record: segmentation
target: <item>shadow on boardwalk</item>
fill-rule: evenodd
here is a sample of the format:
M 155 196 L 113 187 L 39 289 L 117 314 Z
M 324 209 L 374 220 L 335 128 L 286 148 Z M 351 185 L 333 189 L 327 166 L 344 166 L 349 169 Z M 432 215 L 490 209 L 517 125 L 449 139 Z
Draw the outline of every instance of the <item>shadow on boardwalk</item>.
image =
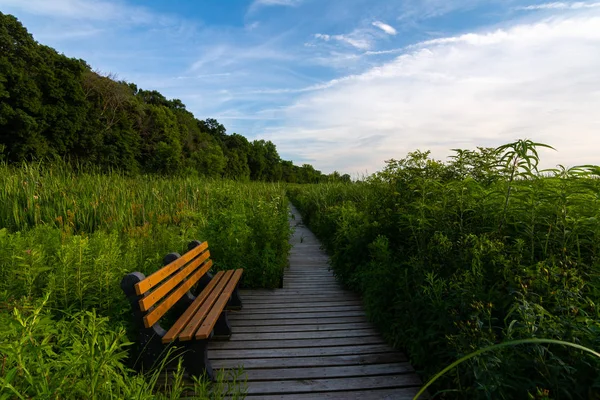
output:
M 320 244 L 312 232 L 303 225 L 299 213 L 292 207 L 294 217 L 289 220 L 295 228 L 289 268 L 285 271 L 283 289 L 243 291 L 244 309 L 238 313 L 229 313 L 233 334 L 230 341 L 210 343 L 209 356 L 215 369 L 243 366 L 245 373 L 242 379 L 247 379 L 247 399 L 411 399 L 417 392 L 422 383 L 403 354 L 395 351 L 385 343 L 367 320 L 359 298 L 355 295 L 342 289 L 328 269 L 328 257 L 320 248 Z

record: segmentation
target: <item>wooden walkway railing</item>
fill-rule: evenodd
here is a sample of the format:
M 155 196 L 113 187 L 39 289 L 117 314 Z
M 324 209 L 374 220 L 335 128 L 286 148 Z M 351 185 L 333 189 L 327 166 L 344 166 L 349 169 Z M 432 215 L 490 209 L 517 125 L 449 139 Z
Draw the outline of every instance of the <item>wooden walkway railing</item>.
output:
M 290 258 L 290 267 L 285 271 L 283 289 L 242 291 L 243 311 L 229 315 L 233 336 L 226 342 L 210 342 L 209 354 L 214 369 L 244 367 L 243 379 L 247 379 L 247 399 L 411 399 L 421 386 L 421 382 L 404 355 L 394 350 L 384 342 L 368 321 L 357 296 L 342 289 L 328 269 L 327 258 L 315 236 L 303 225 L 298 212 L 292 207 L 294 218 L 289 221 L 296 227 L 292 240 L 293 247 Z

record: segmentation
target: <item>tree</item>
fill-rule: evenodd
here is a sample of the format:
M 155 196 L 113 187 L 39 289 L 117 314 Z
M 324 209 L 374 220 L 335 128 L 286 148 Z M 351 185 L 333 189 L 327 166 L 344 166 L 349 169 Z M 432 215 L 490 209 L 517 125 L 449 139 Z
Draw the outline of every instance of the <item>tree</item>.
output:
M 192 152 L 188 161 L 189 166 L 197 170 L 201 175 L 209 177 L 221 177 L 223 174 L 227 165 L 227 159 L 224 154 L 222 149 L 216 141 L 211 136 L 206 133 L 202 133 L 199 139 L 199 143 L 195 151 Z
M 282 161 L 281 163 L 282 179 L 283 181 L 291 183 L 297 183 L 298 181 L 297 171 L 298 167 L 294 165 L 293 165 L 292 161 Z
M 166 173 L 170 173 L 177 172 L 182 165 L 182 149 L 178 127 L 177 119 L 173 112 L 165 106 L 148 104 L 145 109 L 145 115 L 144 124 L 141 134 L 143 142 L 142 151 L 142 160 L 147 170 L 155 172 Z
M 225 127 L 221 124 L 215 119 L 209 118 L 203 121 L 198 121 L 198 124 L 201 130 L 201 131 L 209 133 L 212 136 L 220 143 L 223 144 L 227 137 L 226 131 Z
M 233 179 L 275 181 L 283 179 L 290 182 L 318 182 L 324 176 L 306 163 L 303 167 L 296 166 L 290 161 L 282 161 L 272 141 L 255 140 L 251 143 L 243 136 L 236 134 L 228 135 L 224 126 L 215 119 L 197 120 L 180 99 L 168 99 L 157 90 L 143 90 L 135 84 L 117 80 L 116 75 L 93 71 L 85 61 L 66 57 L 49 47 L 38 44 L 18 20 L 13 16 L 0 13 L 0 147 L 3 159 L 9 162 L 60 157 L 66 160 L 98 165 L 106 169 L 116 169 L 132 173 L 142 172 L 177 173 L 183 170 L 194 170 L 205 176 L 221 176 Z
M 114 81 L 115 75 L 111 74 L 104 76 L 97 72 L 92 71 L 88 71 L 83 74 L 82 84 L 86 100 L 94 104 L 99 112 L 98 116 L 101 122 L 103 131 L 108 131 L 116 124 L 126 117 L 123 112 L 132 100 L 131 88 L 126 84 Z
M 37 50 L 37 44 L 33 38 L 15 17 L 0 13 L 0 100 L 0 143 L 5 146 L 9 161 L 42 157 L 48 153 L 49 145 L 42 135 L 38 120 L 42 105 L 42 94 L 35 79 L 38 67 L 42 61 Z
M 226 137 L 225 142 L 226 149 L 225 153 L 227 160 L 227 164 L 224 172 L 224 176 L 231 179 L 246 180 L 250 178 L 250 169 L 248 163 L 248 154 L 250 150 L 250 144 L 246 138 L 235 133 L 234 134 Z

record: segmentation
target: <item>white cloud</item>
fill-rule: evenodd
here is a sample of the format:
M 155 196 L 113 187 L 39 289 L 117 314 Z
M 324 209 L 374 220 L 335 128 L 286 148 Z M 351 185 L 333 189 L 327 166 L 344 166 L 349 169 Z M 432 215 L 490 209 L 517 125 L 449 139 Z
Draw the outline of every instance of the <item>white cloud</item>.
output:
M 295 7 L 300 5 L 303 0 L 255 0 L 250 6 L 248 10 L 251 13 L 255 11 L 259 8 L 264 6 L 265 7 L 274 6 Z
M 376 21 L 372 23 L 372 25 L 382 30 L 386 33 L 390 35 L 396 35 L 397 33 L 396 29 L 391 26 L 380 21 Z
M 256 29 L 260 26 L 260 22 L 259 21 L 255 21 L 249 24 L 245 25 L 245 29 L 249 31 L 252 31 Z
M 435 157 L 444 158 L 451 148 L 473 148 L 477 146 L 497 146 L 523 137 L 553 145 L 559 152 L 541 152 L 542 165 L 600 163 L 600 134 L 600 52 L 600 13 L 588 12 L 555 18 L 485 33 L 474 33 L 419 43 L 394 60 L 361 74 L 333 81 L 301 94 L 295 103 L 279 112 L 278 117 L 284 119 L 282 125 L 269 131 L 268 138 L 278 144 L 281 153 L 294 154 L 310 161 L 317 168 L 327 172 L 335 169 L 350 173 L 367 171 L 371 173 L 382 168 L 386 159 L 404 157 L 408 151 L 431 149 Z
M 506 0 L 405 0 L 399 4 L 401 4 L 400 10 L 401 13 L 397 20 L 404 22 L 403 24 L 424 20 L 445 15 L 460 10 L 464 10 L 472 8 L 480 4 L 488 4 L 494 2 L 501 2 Z
M 362 32 L 357 30 L 350 34 L 342 34 L 334 35 L 322 34 L 318 33 L 314 35 L 315 38 L 320 39 L 326 41 L 332 41 L 332 40 L 341 42 L 361 50 L 368 50 L 371 46 L 371 42 L 369 38 Z
M 269 42 L 256 46 L 246 46 L 234 44 L 220 44 L 204 49 L 200 58 L 193 62 L 189 69 L 193 72 L 214 68 L 220 69 L 234 65 L 238 65 L 246 63 L 250 61 L 278 61 L 280 62 L 292 60 L 294 56 L 281 50 Z
M 528 11 L 539 10 L 569 10 L 567 9 L 576 10 L 590 8 L 595 8 L 600 7 L 600 3 L 573 2 L 569 3 L 563 2 L 552 2 L 548 3 L 526 6 L 520 7 L 515 8 L 518 10 L 524 10 Z

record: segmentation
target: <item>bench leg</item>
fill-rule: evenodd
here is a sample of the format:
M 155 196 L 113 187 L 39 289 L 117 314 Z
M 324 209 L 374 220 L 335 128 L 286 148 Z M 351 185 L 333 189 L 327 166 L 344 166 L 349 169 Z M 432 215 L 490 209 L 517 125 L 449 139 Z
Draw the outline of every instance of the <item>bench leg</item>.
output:
M 238 286 L 236 284 L 236 287 L 232 293 L 232 294 L 227 304 L 227 308 L 233 310 L 241 310 L 242 308 L 242 302 L 241 298 L 239 294 Z
M 229 323 L 226 310 L 223 310 L 217 320 L 213 329 L 214 339 L 217 340 L 230 339 L 232 332 L 231 327 Z
M 212 381 L 216 381 L 212 366 L 208 357 L 207 350 L 208 340 L 194 340 L 185 342 L 184 367 L 192 376 L 200 377 L 204 374 Z
M 151 328 L 145 329 L 147 328 L 142 329 L 139 334 L 139 340 L 140 352 L 137 359 L 136 366 L 143 371 L 149 371 L 159 365 L 166 354 L 166 348 L 163 344 L 161 339 L 164 334 L 164 330 L 156 325 Z

